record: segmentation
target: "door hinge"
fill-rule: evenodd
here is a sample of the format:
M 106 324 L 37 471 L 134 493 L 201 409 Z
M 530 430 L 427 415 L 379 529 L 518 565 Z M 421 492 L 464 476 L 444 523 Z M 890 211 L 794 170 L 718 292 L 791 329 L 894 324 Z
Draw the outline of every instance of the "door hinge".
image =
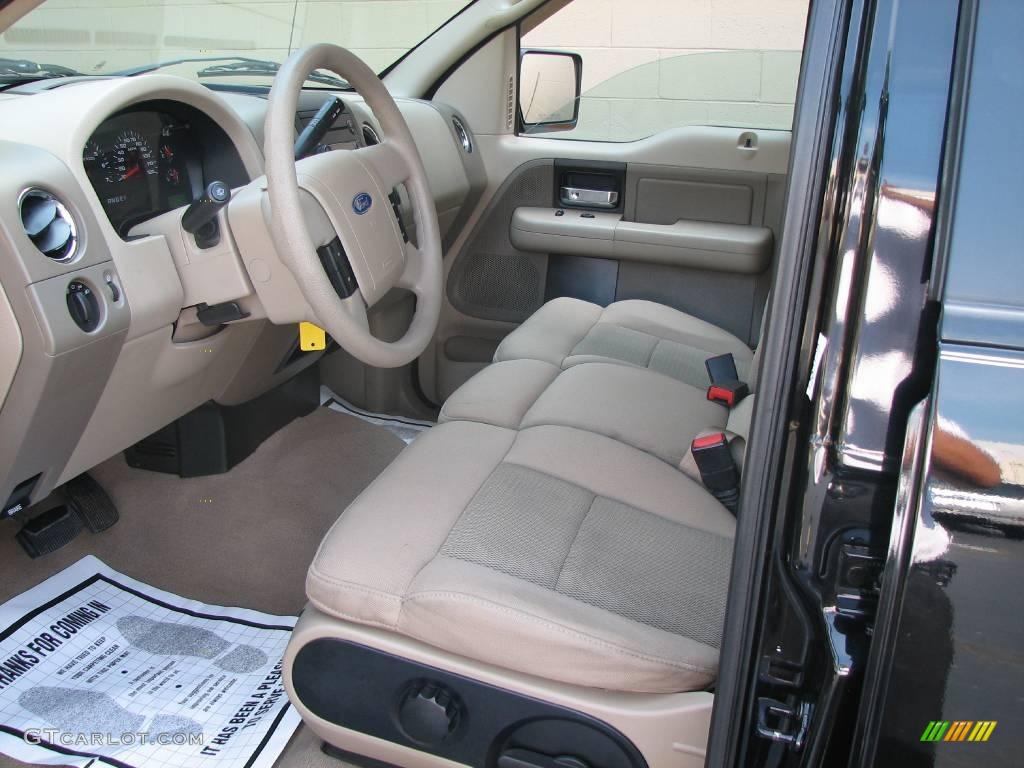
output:
M 763 738 L 786 745 L 792 750 L 797 751 L 802 748 L 808 732 L 812 707 L 809 701 L 798 701 L 793 705 L 768 697 L 759 697 L 757 701 L 757 709 L 756 732 Z

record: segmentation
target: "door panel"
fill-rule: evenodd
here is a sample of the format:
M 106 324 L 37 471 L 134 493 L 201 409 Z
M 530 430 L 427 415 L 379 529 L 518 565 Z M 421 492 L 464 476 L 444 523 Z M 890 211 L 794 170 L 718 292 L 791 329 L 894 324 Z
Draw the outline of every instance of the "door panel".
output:
M 468 240 L 454 258 L 446 283 L 446 296 L 453 308 L 470 318 L 520 324 L 544 302 L 548 255 L 544 253 L 518 250 L 511 242 L 512 220 L 516 209 L 551 205 L 554 192 L 554 163 L 550 160 L 538 160 L 526 164 L 514 172 L 498 191 L 484 215 L 480 218 Z
M 515 208 L 510 227 L 510 239 L 513 246 L 522 251 L 601 258 L 746 274 L 761 274 L 770 265 L 773 240 L 772 231 L 765 227 L 678 219 L 668 224 L 655 224 L 624 220 L 623 215 L 602 211 L 526 206 Z
M 751 225 L 754 197 L 754 189 L 747 185 L 718 183 L 680 178 L 661 178 L 656 174 L 660 170 L 656 167 L 634 170 L 633 186 L 636 212 L 635 221 L 653 224 L 671 224 L 682 218 L 689 220 L 741 225 Z
M 760 319 L 764 301 L 757 305 L 757 276 L 753 276 L 625 262 L 620 262 L 616 299 L 643 299 L 658 302 L 692 314 L 721 327 L 749 343 L 752 337 L 756 342 L 759 325 L 754 322 Z
M 514 30 L 496 37 L 465 62 L 439 89 L 433 98 L 452 105 L 478 127 L 474 146 L 486 170 L 487 186 L 446 254 L 445 301 L 436 341 L 419 362 L 420 383 L 424 392 L 440 403 L 462 382 L 486 364 L 500 340 L 548 300 L 560 296 L 572 296 L 604 305 L 619 299 L 648 299 L 671 306 L 719 325 L 752 345 L 756 344 L 776 256 L 791 135 L 788 131 L 689 125 L 666 130 L 639 141 L 620 143 L 515 135 L 509 101 L 496 105 L 484 99 L 480 81 L 512 82 L 503 92 L 514 95 L 518 45 Z M 613 207 L 562 199 L 562 187 L 618 193 Z M 531 214 L 553 225 L 530 233 Z M 490 113 L 501 108 L 503 120 Z
M 622 299 L 650 299 L 701 317 L 756 345 L 761 314 L 769 290 L 785 177 L 773 174 L 666 165 L 661 162 L 666 154 L 663 136 L 629 146 L 637 160 L 619 164 L 624 170 L 621 189 L 610 185 L 617 193 L 616 210 L 582 203 L 564 205 L 562 190 L 569 182 L 590 189 L 601 186 L 584 173 L 595 168 L 592 157 L 578 157 L 581 142 L 520 138 L 531 143 L 539 154 L 566 153 L 556 158 L 532 158 L 512 170 L 453 255 L 446 282 L 446 320 L 436 350 L 435 381 L 423 383 L 440 401 L 489 360 L 483 353 L 552 297 L 571 296 L 604 305 Z M 504 144 L 479 141 L 487 166 L 501 166 L 508 158 L 493 158 L 488 152 L 501 152 Z M 681 130 L 675 155 L 682 163 L 692 152 Z M 735 129 L 722 129 L 730 149 L 737 149 Z M 636 144 L 650 144 L 650 156 L 660 162 L 644 162 L 647 154 Z

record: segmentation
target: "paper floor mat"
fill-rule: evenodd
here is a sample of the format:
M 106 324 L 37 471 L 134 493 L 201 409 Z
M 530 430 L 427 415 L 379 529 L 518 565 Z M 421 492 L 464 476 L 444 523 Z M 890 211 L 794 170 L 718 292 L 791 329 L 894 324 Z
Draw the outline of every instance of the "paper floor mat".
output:
M 270 768 L 301 720 L 288 701 L 282 678 L 282 657 L 296 619 L 248 610 L 207 605 L 150 587 L 113 570 L 91 555 L 0 607 L 0 752 L 26 762 L 49 765 L 202 768 L 206 766 Z
M 329 387 L 321 386 L 321 404 L 339 412 L 348 414 L 364 421 L 384 428 L 392 432 L 407 444 L 411 442 L 424 431 L 434 426 L 434 422 L 386 414 L 370 412 L 353 405 L 337 395 Z

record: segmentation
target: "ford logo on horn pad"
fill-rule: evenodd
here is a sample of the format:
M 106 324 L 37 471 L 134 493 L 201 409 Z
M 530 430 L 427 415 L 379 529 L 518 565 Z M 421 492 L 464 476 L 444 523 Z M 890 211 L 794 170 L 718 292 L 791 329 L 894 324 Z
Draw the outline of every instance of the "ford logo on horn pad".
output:
M 369 211 L 373 203 L 373 199 L 370 194 L 364 192 L 358 194 L 353 198 L 352 207 L 355 213 L 359 215 L 363 215 Z

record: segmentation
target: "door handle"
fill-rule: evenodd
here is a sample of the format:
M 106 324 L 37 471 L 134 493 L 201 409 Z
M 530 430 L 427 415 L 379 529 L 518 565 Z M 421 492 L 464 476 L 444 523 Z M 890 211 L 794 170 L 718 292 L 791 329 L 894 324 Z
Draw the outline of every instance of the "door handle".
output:
M 560 189 L 560 200 L 563 204 L 572 205 L 584 205 L 601 208 L 614 208 L 618 205 L 619 191 L 598 190 L 564 186 Z

